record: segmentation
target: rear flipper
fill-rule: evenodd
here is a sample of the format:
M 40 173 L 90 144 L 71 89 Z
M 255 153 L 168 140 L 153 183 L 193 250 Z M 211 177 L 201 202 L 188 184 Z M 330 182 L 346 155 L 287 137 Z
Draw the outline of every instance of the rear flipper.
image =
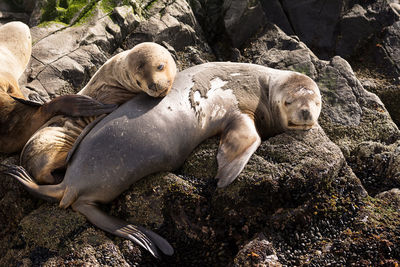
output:
M 42 108 L 49 114 L 58 115 L 64 115 L 77 117 L 80 116 L 97 116 L 106 113 L 110 113 L 118 107 L 117 105 L 113 104 L 104 104 L 88 96 L 80 95 L 66 95 L 55 98 L 51 101 L 44 104 Z
M 153 232 L 144 228 L 130 224 L 126 222 L 106 214 L 95 205 L 78 200 L 72 204 L 72 208 L 87 217 L 89 221 L 101 229 L 113 234 L 130 240 L 146 249 L 156 258 L 160 258 L 159 251 L 160 250 L 166 255 L 172 255 L 174 251 L 170 244 L 165 239 Z
M 225 130 L 222 135 L 217 156 L 218 166 L 218 171 L 216 177 L 218 180 L 218 187 L 224 187 L 233 182 L 243 169 L 253 153 L 255 152 L 261 143 L 261 139 L 257 132 L 253 121 L 247 114 L 242 114 L 233 120 Z
M 25 169 L 21 166 L 13 165 L 0 164 L 5 169 L 1 172 L 14 178 L 20 182 L 29 192 L 38 197 L 46 200 L 55 202 L 60 200 L 63 195 L 64 191 L 60 185 L 39 185 L 35 183 L 35 182 Z

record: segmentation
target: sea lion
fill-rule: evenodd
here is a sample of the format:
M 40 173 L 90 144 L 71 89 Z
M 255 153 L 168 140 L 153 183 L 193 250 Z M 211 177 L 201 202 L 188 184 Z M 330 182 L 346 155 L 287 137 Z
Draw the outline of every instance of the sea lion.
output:
M 172 247 L 163 239 L 154 233 L 105 214 L 98 208 L 97 204 L 110 202 L 136 181 L 152 173 L 177 169 L 195 148 L 205 139 L 217 134 L 222 135 L 217 156 L 218 166 L 217 178 L 219 187 L 227 186 L 235 179 L 264 138 L 292 129 L 306 130 L 316 126 L 321 107 L 321 96 L 317 85 L 308 76 L 290 71 L 277 70 L 257 65 L 241 63 L 207 63 L 190 68 L 178 73 L 170 94 L 161 100 L 141 95 L 127 102 L 95 125 L 71 152 L 69 157 L 70 161 L 63 181 L 56 185 L 37 185 L 22 167 L 11 166 L 6 172 L 22 183 L 29 191 L 38 196 L 59 201 L 62 208 L 70 207 L 86 216 L 88 220 L 100 228 L 116 235 L 132 240 L 148 250 L 157 257 L 159 249 L 167 255 L 174 253 Z
M 139 93 L 144 92 L 150 96 L 155 97 L 163 97 L 168 93 L 172 86 L 173 81 L 176 74 L 176 66 L 175 62 L 167 49 L 155 43 L 147 42 L 136 45 L 131 49 L 120 53 L 108 60 L 94 75 L 83 89 L 77 94 L 89 96 L 105 104 L 121 104 L 133 97 Z M 25 167 L 35 178 L 38 183 L 43 184 L 52 184 L 56 182 L 56 177 L 52 174 L 55 170 L 65 168 L 67 155 L 75 141 L 86 125 L 88 125 L 95 117 L 77 118 L 73 118 L 62 116 L 58 116 L 53 118 L 34 134 L 27 142 L 21 154 L 21 165 Z
M 25 24 L 21 22 L 11 22 L 0 26 L 0 90 L 15 97 L 24 98 L 24 97 L 18 85 L 18 80 L 23 73 L 30 59 L 32 48 L 32 42 L 29 27 Z M 0 97 L 6 96 L 3 93 Z
M 61 114 L 75 116 L 92 116 L 110 112 L 115 109 L 115 105 L 104 105 L 87 97 L 81 96 L 66 96 L 58 98 L 42 105 L 25 99 L 18 85 L 18 80 L 23 73 L 29 61 L 32 51 L 30 30 L 28 26 L 21 22 L 11 22 L 4 25 L 0 26 L 0 119 L 0 152 L 11 153 L 16 152 L 21 150 L 29 138 L 47 121 L 53 116 Z
M 0 152 L 7 153 L 12 153 L 20 151 L 33 134 L 52 117 L 62 114 L 72 116 L 95 116 L 113 111 L 117 105 L 107 104 L 103 104 L 86 96 L 72 95 L 60 96 L 45 104 L 41 104 L 27 100 L 13 97 L 0 90 Z

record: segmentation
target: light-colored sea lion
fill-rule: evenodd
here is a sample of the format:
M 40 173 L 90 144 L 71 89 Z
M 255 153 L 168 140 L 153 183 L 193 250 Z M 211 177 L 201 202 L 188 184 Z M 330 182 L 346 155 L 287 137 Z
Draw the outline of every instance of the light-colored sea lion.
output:
M 227 186 L 235 179 L 264 138 L 292 129 L 306 130 L 316 126 L 321 107 L 321 97 L 317 85 L 307 76 L 295 72 L 278 70 L 257 65 L 238 63 L 208 63 L 187 69 L 178 74 L 170 94 L 162 99 L 150 98 L 144 95 L 139 96 L 124 104 L 93 127 L 70 154 L 70 162 L 63 181 L 56 185 L 37 185 L 22 167 L 10 167 L 7 173 L 20 181 L 30 192 L 41 197 L 60 201 L 60 207 L 65 208 L 70 206 L 87 217 L 90 221 L 101 229 L 136 242 L 157 256 L 159 250 L 168 255 L 173 253 L 172 247 L 163 239 L 154 233 L 105 214 L 98 208 L 96 204 L 110 202 L 136 181 L 152 173 L 177 169 L 195 148 L 205 139 L 217 134 L 222 135 L 217 156 L 218 166 L 217 178 L 219 187 Z
M 163 97 L 169 92 L 176 74 L 176 66 L 175 62 L 167 49 L 155 43 L 148 42 L 139 44 L 130 50 L 119 53 L 107 61 L 94 75 L 88 83 L 78 94 L 89 96 L 105 104 L 122 104 L 139 93 L 144 92 L 153 97 Z M 53 172 L 58 169 L 64 168 L 66 164 L 66 156 L 84 127 L 92 121 L 95 117 L 75 119 L 63 116 L 53 118 L 34 134 L 27 142 L 21 154 L 21 164 L 35 177 L 36 181 L 42 184 L 51 184 L 56 182 Z
M 21 150 L 29 138 L 47 121 L 53 116 L 61 114 L 75 116 L 92 116 L 110 112 L 115 109 L 115 105 L 104 105 L 87 97 L 81 96 L 68 96 L 57 98 L 43 105 L 30 101 L 25 99 L 18 85 L 18 80 L 24 71 L 29 61 L 31 54 L 31 37 L 29 27 L 21 22 L 10 22 L 0 27 L 0 133 L 0 152 L 11 153 L 16 152 Z
M 15 97 L 24 98 L 24 97 L 18 85 L 18 80 L 25 70 L 30 59 L 32 48 L 32 42 L 29 27 L 25 24 L 21 22 L 11 22 L 0 26 L 0 91 L 4 91 L 6 93 Z

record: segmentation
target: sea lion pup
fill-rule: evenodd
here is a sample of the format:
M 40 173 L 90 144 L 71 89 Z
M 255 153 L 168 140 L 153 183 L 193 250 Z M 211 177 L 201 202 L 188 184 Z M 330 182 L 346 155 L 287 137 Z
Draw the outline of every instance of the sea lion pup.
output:
M 262 139 L 288 130 L 297 129 L 306 130 L 316 126 L 321 107 L 321 97 L 317 85 L 308 77 L 297 72 L 277 70 L 253 64 L 235 63 L 207 63 L 190 68 L 178 73 L 170 94 L 162 99 L 151 98 L 141 95 L 127 102 L 95 125 L 81 141 L 79 145 L 76 143 L 69 157 L 70 161 L 63 181 L 56 185 L 37 185 L 22 167 L 12 166 L 5 172 L 22 183 L 29 191 L 38 196 L 59 201 L 62 208 L 70 207 L 84 215 L 94 224 L 101 229 L 136 242 L 157 256 L 159 248 L 164 254 L 171 254 L 174 250 L 165 241 L 153 233 L 108 215 L 100 210 L 96 204 L 110 202 L 127 189 L 136 181 L 152 173 L 177 169 L 197 146 L 205 139 L 217 134 L 222 135 L 217 156 L 218 166 L 217 178 L 219 187 L 224 187 L 231 183 L 242 170 L 250 157 L 260 144 Z
M 25 70 L 30 58 L 32 49 L 32 42 L 29 27 L 25 24 L 21 22 L 11 22 L 0 26 L 0 91 L 3 91 L 8 94 L 20 98 L 24 98 L 24 97 L 18 85 L 18 80 Z M 0 97 L 4 97 L 2 93 Z
M 163 97 L 170 91 L 176 72 L 176 64 L 169 52 L 163 47 L 155 43 L 147 42 L 136 45 L 133 49 L 119 53 L 107 61 L 94 75 L 88 83 L 78 94 L 89 96 L 105 104 L 122 104 L 139 93 L 144 92 L 153 97 Z M 52 119 L 32 136 L 26 144 L 21 154 L 21 165 L 25 167 L 35 178 L 38 183 L 45 184 L 52 184 L 56 182 L 53 172 L 56 170 L 65 168 L 67 155 L 75 141 L 86 125 L 88 125 L 94 118 L 89 118 L 73 119 L 69 117 L 59 116 Z

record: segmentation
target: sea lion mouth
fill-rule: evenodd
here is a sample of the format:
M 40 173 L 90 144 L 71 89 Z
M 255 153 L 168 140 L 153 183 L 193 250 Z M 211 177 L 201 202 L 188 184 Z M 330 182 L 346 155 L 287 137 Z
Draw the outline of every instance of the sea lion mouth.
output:
M 170 89 L 171 88 L 168 88 L 160 92 L 159 93 L 156 97 L 164 97 L 169 93 Z
M 314 123 L 305 123 L 299 124 L 291 122 L 293 121 L 288 121 L 288 126 L 287 124 L 288 129 L 304 130 L 308 130 L 312 128 L 314 125 Z

